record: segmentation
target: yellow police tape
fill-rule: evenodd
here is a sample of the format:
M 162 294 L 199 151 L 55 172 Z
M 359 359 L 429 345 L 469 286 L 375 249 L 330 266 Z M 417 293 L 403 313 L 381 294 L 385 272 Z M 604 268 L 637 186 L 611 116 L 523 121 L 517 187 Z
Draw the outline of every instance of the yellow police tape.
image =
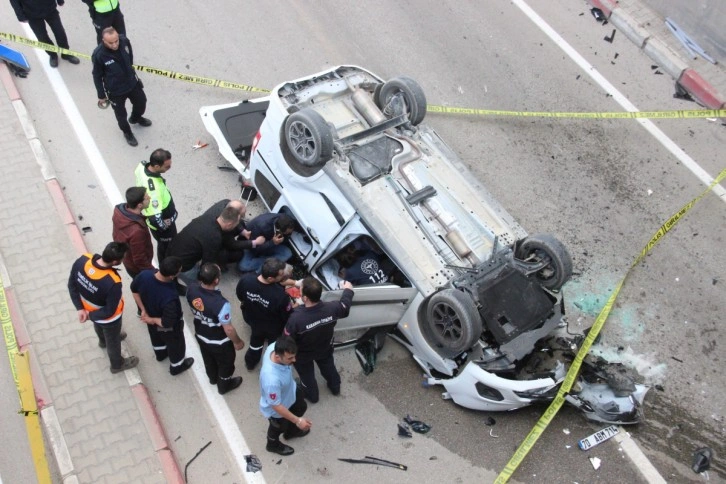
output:
M 11 372 L 19 395 L 21 408 L 20 412 L 24 417 L 38 482 L 44 484 L 52 482 L 46 458 L 43 438 L 28 360 L 29 352 L 19 352 L 10 313 L 7 297 L 1 276 L 0 278 L 0 320 L 10 363 Z
M 565 396 L 571 389 L 575 382 L 583 360 L 589 351 L 591 346 L 602 328 L 625 281 L 632 270 L 653 248 L 687 213 L 693 206 L 719 183 L 726 178 L 726 169 L 723 169 L 713 182 L 699 195 L 685 205 L 665 222 L 652 237 L 628 269 L 625 275 L 616 286 L 612 294 L 597 317 L 568 371 L 555 398 L 547 409 L 517 449 L 514 454 L 495 480 L 495 484 L 505 484 L 521 463 L 557 413 L 565 401 Z
M 635 119 L 639 118 L 662 119 L 710 118 L 726 117 L 726 110 L 689 110 L 667 111 L 611 112 L 540 112 L 518 111 L 492 110 L 436 105 L 427 105 L 427 112 L 431 113 L 482 116 L 546 117 L 553 118 L 610 119 Z M 200 76 L 185 74 L 173 71 L 140 65 L 133 65 L 137 71 L 145 72 L 169 78 L 207 86 L 251 92 L 266 93 L 270 90 L 252 86 Z M 62 54 L 68 54 L 83 58 L 90 59 L 89 55 L 62 48 L 12 34 L 0 32 L 0 37 L 10 41 Z
M 140 65 L 132 66 L 138 71 L 145 72 L 169 78 L 212 87 L 218 87 L 243 91 L 264 93 L 269 92 L 269 90 L 232 82 L 208 78 L 200 76 L 185 74 L 173 71 Z M 87 59 L 92 58 L 87 54 L 66 49 L 50 44 L 44 43 L 12 34 L 0 32 L 0 37 L 13 42 L 54 52 L 61 54 L 72 55 Z
M 491 110 L 433 105 L 427 105 L 427 112 L 432 113 L 483 116 L 505 116 L 528 117 L 571 118 L 594 119 L 626 119 L 649 118 L 655 119 L 694 118 L 711 118 L 726 117 L 726 110 L 691 110 L 669 111 L 648 111 L 626 112 L 540 112 L 518 111 Z

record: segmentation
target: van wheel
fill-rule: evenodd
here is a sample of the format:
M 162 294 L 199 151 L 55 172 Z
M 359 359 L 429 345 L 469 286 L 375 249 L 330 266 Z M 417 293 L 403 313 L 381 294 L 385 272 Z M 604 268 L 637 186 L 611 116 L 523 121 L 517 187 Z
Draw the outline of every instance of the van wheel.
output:
M 322 116 L 312 108 L 305 108 L 289 115 L 285 123 L 285 140 L 290 151 L 295 160 L 306 167 L 318 167 L 324 165 L 332 156 L 334 146 L 332 132 Z
M 473 301 L 470 296 L 461 291 L 454 289 L 445 289 L 433 295 L 428 302 L 426 309 L 426 320 L 424 324 L 425 334 L 438 353 L 445 357 L 454 357 L 472 347 L 482 333 L 482 323 Z
M 547 265 L 535 273 L 538 282 L 544 287 L 550 290 L 557 291 L 569 280 L 572 274 L 572 261 L 568 251 L 562 243 L 553 236 L 549 234 L 537 234 L 525 238 L 521 243 L 517 249 L 516 254 L 517 259 L 533 262 L 546 262 Z
M 374 99 L 379 108 L 390 118 L 400 114 L 403 112 L 407 113 L 410 123 L 415 126 L 421 123 L 425 117 L 427 106 L 426 98 L 422 88 L 417 82 L 408 77 L 402 76 L 391 79 L 380 88 L 380 92 L 374 92 Z

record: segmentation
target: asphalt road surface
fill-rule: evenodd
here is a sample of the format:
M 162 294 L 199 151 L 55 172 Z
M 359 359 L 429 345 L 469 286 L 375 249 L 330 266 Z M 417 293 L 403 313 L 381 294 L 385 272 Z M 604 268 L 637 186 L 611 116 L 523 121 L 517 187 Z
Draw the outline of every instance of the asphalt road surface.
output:
M 513 2 L 224 2 L 158 1 L 150 3 L 124 2 L 123 8 L 137 63 L 267 88 L 339 64 L 359 64 L 386 79 L 404 73 L 420 82 L 431 104 L 523 111 L 623 111 L 617 92 L 607 92 Z M 705 119 L 655 121 L 665 137 L 659 140 L 635 120 L 608 120 L 445 116 L 429 114 L 426 120 L 459 155 L 474 174 L 530 233 L 552 232 L 570 248 L 576 273 L 564 289 L 571 331 L 588 328 L 613 289 L 654 231 L 705 187 L 684 164 L 683 152 L 714 177 L 723 167 L 724 127 Z M 442 388 L 422 388 L 420 371 L 408 354 L 389 340 L 374 373 L 365 378 L 350 350 L 336 356 L 345 382 L 340 399 L 326 394 L 309 410 L 315 429 L 305 440 L 294 443 L 295 455 L 284 460 L 263 451 L 266 423 L 259 414 L 257 374 L 238 370 L 245 380 L 241 388 L 222 399 L 250 448 L 262 459 L 264 476 L 268 482 L 435 480 L 441 482 L 491 482 L 545 409 L 535 407 L 501 415 L 465 410 L 439 398 Z M 659 386 L 646 396 L 645 422 L 628 430 L 664 478 L 672 482 L 702 481 L 690 468 L 692 450 L 705 445 L 724 456 L 723 302 L 726 298 L 725 201 L 709 194 L 631 273 L 605 326 L 598 350 L 637 369 L 646 383 Z M 90 163 L 104 162 L 121 192 L 133 184 L 133 167 L 159 146 L 172 151 L 174 163 L 167 179 L 179 207 L 181 226 L 220 199 L 238 196 L 237 175 L 217 168 L 226 164 L 213 145 L 194 153 L 190 146 L 200 138 L 209 142 L 197 112 L 200 106 L 242 100 L 245 93 L 205 87 L 143 74 L 153 127 L 135 129 L 139 147 L 127 146 L 110 110 L 98 110 L 88 61 L 76 67 L 62 62 L 58 71 L 71 96 L 62 100 L 75 104 L 103 160 L 90 160 L 73 126 L 80 120 L 68 115 L 36 55 L 22 47 L 35 67 L 30 77 L 17 83 L 74 210 L 92 230 L 86 235 L 89 246 L 98 252 L 110 238 L 110 202 Z M 142 360 L 139 370 L 153 397 L 182 467 L 208 440 L 213 442 L 189 468 L 190 482 L 240 482 L 233 449 L 227 447 L 213 407 L 206 405 L 204 373 L 173 379 L 153 359 L 145 329 L 128 316 L 129 345 Z M 528 5 L 628 100 L 641 110 L 696 109 L 696 105 L 673 99 L 673 80 L 653 73 L 650 60 L 621 35 L 610 44 L 602 39 L 611 29 L 594 21 L 585 2 L 533 0 Z M 599 429 L 571 409 L 563 409 L 513 477 L 520 482 L 644 482 L 643 476 L 612 440 L 586 453 L 577 449 L 577 441 Z M 90 53 L 96 38 L 83 4 L 69 1 L 61 12 L 73 48 Z M 431 433 L 405 441 L 396 436 L 396 422 L 409 413 L 433 425 Z M 336 458 L 375 455 L 409 465 L 407 475 L 391 469 L 340 463 Z M 0 4 L 0 30 L 24 35 L 7 4 Z M 232 270 L 223 280 L 222 291 L 232 299 L 236 277 Z M 709 474 L 712 480 L 725 479 L 726 468 L 716 459 Z M 237 310 L 235 323 L 245 337 L 249 334 Z M 682 149 L 681 156 L 666 148 L 666 138 Z M 589 462 L 590 455 L 603 460 L 597 472 Z M 485 425 L 491 415 L 497 424 Z

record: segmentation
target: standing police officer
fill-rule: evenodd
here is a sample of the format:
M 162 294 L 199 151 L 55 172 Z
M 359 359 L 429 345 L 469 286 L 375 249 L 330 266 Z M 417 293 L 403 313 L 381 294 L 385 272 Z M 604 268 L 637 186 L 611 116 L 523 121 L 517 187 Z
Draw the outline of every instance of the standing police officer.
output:
M 64 6 L 64 0 L 10 0 L 11 5 L 15 11 L 18 21 L 28 23 L 31 29 L 39 41 L 47 44 L 54 45 L 46 29 L 46 24 L 50 27 L 55 37 L 58 46 L 65 49 L 69 49 L 69 45 L 66 33 L 56 6 Z M 46 51 L 50 58 L 49 63 L 51 67 L 56 68 L 58 65 L 58 55 L 56 52 Z M 62 58 L 73 64 L 79 64 L 80 60 L 75 56 L 68 54 L 61 54 Z
M 122 131 L 128 144 L 132 146 L 137 146 L 138 142 L 132 132 L 129 124 L 138 124 L 143 127 L 148 127 L 153 123 L 142 115 L 145 113 L 147 100 L 142 83 L 138 78 L 133 67 L 133 52 L 130 42 L 125 35 L 119 35 L 113 27 L 108 27 L 103 30 L 102 41 L 93 52 L 92 57 L 93 69 L 92 73 L 97 94 L 99 106 L 110 101 L 119 127 Z M 127 99 L 132 103 L 132 111 L 130 117 L 126 118 L 127 114 L 125 103 Z
M 88 6 L 89 12 L 92 22 L 97 34 L 97 44 L 101 44 L 102 34 L 103 30 L 108 27 L 113 27 L 119 34 L 126 35 L 124 17 L 119 4 L 118 0 L 81 0 Z
M 231 322 L 231 308 L 229 303 L 217 288 L 222 273 L 218 265 L 211 263 L 206 263 L 201 266 L 198 274 L 199 284 L 189 285 L 186 297 L 193 312 L 196 337 L 198 342 L 207 374 L 210 384 L 217 385 L 219 394 L 224 394 L 240 386 L 243 380 L 241 376 L 233 377 L 235 357 L 235 351 L 241 350 L 245 345 L 244 341 L 240 338 Z
M 141 161 L 135 170 L 136 186 L 145 187 L 150 197 L 150 204 L 142 212 L 154 238 L 157 242 L 157 257 L 159 262 L 164 260 L 170 242 L 177 233 L 175 222 L 178 215 L 172 196 L 166 185 L 165 180 L 161 175 L 167 172 L 172 167 L 172 157 L 169 151 L 160 148 L 152 152 L 148 163 Z

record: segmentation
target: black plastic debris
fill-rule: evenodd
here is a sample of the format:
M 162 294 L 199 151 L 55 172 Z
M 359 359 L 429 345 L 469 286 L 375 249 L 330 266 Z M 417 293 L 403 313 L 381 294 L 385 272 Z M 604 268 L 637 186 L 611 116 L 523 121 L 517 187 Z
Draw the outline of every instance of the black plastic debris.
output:
M 496 420 L 490 416 L 486 418 L 485 425 L 490 426 L 492 426 L 496 424 Z
M 604 40 L 610 43 L 612 43 L 614 39 L 616 33 L 616 29 L 613 29 L 613 30 L 610 36 L 606 36 L 605 35 Z
M 677 81 L 675 83 L 675 92 L 673 95 L 674 98 L 689 101 L 694 101 L 689 92 Z
M 704 447 L 696 450 L 693 454 L 692 470 L 696 473 L 701 473 L 707 471 L 710 467 L 713 451 L 709 447 Z
M 256 472 L 262 470 L 262 465 L 258 457 L 253 454 L 245 455 L 244 457 L 247 464 L 246 469 L 247 472 Z
M 659 384 L 656 384 L 655 387 L 656 390 L 662 392 L 664 392 L 665 391 L 663 386 Z
M 411 438 L 412 438 L 412 434 L 409 429 L 407 425 L 399 423 L 398 426 L 398 435 L 402 437 Z
M 656 75 L 663 75 L 663 73 L 659 70 L 657 70 L 653 73 Z
M 598 8 L 594 7 L 590 9 L 590 11 L 596 21 L 601 22 L 605 21 L 606 19 L 604 14 L 602 10 Z
M 650 66 L 651 70 L 655 70 L 658 69 L 659 66 L 657 65 L 652 65 Z
M 421 434 L 425 434 L 431 430 L 431 426 L 421 421 L 412 419 L 408 414 L 404 419 L 404 420 L 411 428 L 414 431 Z
M 356 464 L 369 464 L 387 467 L 397 468 L 397 469 L 405 471 L 407 470 L 407 466 L 402 464 L 370 456 L 366 456 L 362 459 L 338 458 L 339 461 Z

